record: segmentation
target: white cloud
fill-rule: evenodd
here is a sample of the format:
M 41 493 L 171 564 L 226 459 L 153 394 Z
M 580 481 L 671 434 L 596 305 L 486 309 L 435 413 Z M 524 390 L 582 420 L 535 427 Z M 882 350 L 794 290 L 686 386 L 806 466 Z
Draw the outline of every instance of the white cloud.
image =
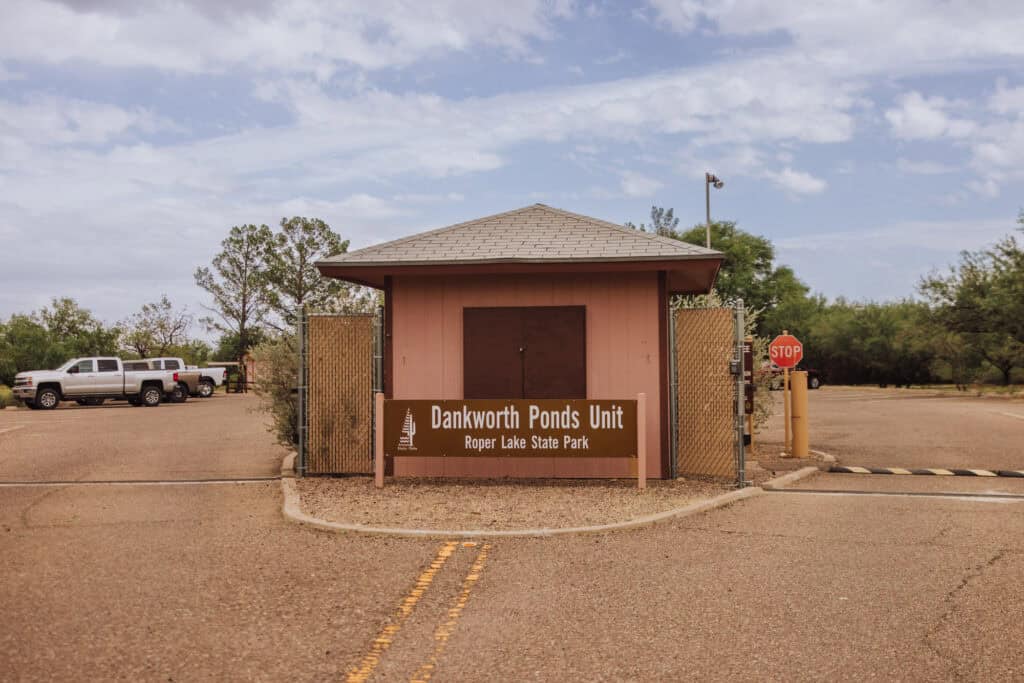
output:
M 84 144 L 89 145 L 104 144 L 130 133 L 149 134 L 159 131 L 181 131 L 180 127 L 144 108 L 127 109 L 113 105 L 50 95 L 32 95 L 23 102 L 16 103 L 0 99 L 0 135 L 24 144 L 51 146 Z M 4 143 L 0 137 L 0 147 Z
M 827 181 L 817 178 L 805 172 L 786 167 L 780 171 L 766 171 L 761 175 L 775 184 L 788 193 L 795 195 L 806 195 L 822 193 L 827 187 Z
M 658 180 L 634 171 L 625 171 L 621 173 L 621 190 L 629 197 L 636 197 L 636 198 L 652 196 L 665 185 Z
M 995 178 L 990 177 L 969 181 L 965 184 L 969 189 L 980 195 L 992 198 L 997 197 L 1000 193 L 1000 187 Z
M 897 168 L 904 173 L 923 175 L 937 175 L 955 172 L 957 168 L 951 165 L 928 160 L 918 161 L 910 160 L 902 157 L 897 160 Z
M 1006 87 L 1005 81 L 1001 81 L 997 83 L 996 92 L 989 98 L 988 105 L 989 109 L 999 114 L 1008 115 L 1024 116 L 1024 86 L 1020 87 L 1010 88 Z
M 731 0 L 647 0 L 657 15 L 658 23 L 680 33 L 693 32 L 704 22 L 710 22 L 718 33 L 726 35 L 771 35 L 781 32 L 787 35 L 794 51 L 815 55 L 822 68 L 849 74 L 883 74 L 893 77 L 914 73 L 947 73 L 975 64 L 991 67 L 999 59 L 1012 66 L 1024 53 L 1024 6 L 1014 0 L 991 0 L 980 5 L 972 0 L 950 0 L 937 6 L 933 0 L 906 0 L 896 3 L 886 0 L 864 0 L 837 5 L 833 3 L 809 3 L 805 0 Z
M 191 73 L 218 72 L 234 69 L 301 73 L 326 79 L 340 66 L 351 65 L 369 69 L 408 65 L 420 59 L 451 51 L 462 52 L 476 46 L 494 47 L 516 56 L 530 55 L 531 41 L 553 39 L 552 20 L 572 11 L 569 3 L 536 0 L 508 3 L 480 3 L 469 0 L 433 0 L 429 2 L 375 0 L 371 12 L 361 0 L 284 0 L 280 2 L 226 3 L 186 0 L 179 2 L 114 2 L 64 3 L 33 0 L 6 0 L 0 30 L 0 58 L 55 64 L 79 61 L 117 67 L 147 67 Z
M 953 138 L 963 138 L 974 132 L 976 126 L 974 122 L 949 116 L 946 112 L 954 105 L 943 97 L 925 97 L 917 92 L 910 92 L 900 97 L 898 107 L 885 111 L 885 117 L 891 126 L 893 135 L 899 138 L 911 140 L 924 139 L 933 139 L 945 136 Z

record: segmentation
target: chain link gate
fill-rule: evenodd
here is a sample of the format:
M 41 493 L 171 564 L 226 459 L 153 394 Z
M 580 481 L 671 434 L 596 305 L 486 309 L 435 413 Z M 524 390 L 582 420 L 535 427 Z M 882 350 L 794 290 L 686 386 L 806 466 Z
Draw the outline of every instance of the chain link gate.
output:
M 297 410 L 299 443 L 297 474 L 371 474 L 373 469 L 373 394 L 383 388 L 383 312 L 379 308 L 376 314 L 301 314 L 298 325 L 298 349 L 299 361 Z
M 670 328 L 670 349 L 671 475 L 709 476 L 732 479 L 741 487 L 747 485 L 745 474 L 743 356 L 744 326 L 744 308 L 741 300 L 733 307 L 681 308 L 673 311 Z

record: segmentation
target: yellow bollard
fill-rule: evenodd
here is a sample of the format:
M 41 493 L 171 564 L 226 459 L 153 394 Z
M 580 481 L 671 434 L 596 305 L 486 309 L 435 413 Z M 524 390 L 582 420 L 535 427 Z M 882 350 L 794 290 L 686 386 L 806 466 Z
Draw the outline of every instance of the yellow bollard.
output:
M 790 374 L 792 405 L 791 409 L 792 429 L 792 456 L 804 458 L 809 456 L 808 419 L 808 404 L 807 371 L 795 371 Z

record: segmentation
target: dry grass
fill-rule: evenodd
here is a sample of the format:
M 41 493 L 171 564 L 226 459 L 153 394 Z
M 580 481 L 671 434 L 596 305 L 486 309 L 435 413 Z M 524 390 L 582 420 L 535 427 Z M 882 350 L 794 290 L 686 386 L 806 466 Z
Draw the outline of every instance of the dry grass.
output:
M 389 527 L 465 530 L 475 529 L 500 530 L 531 528 L 558 528 L 604 524 L 623 521 L 676 508 L 732 490 L 732 486 L 726 482 L 693 480 L 649 481 L 647 491 L 637 491 L 635 480 L 481 480 L 407 479 L 389 480 L 383 490 L 374 489 L 372 477 L 354 476 L 341 478 L 311 477 L 297 480 L 303 510 L 307 513 L 330 521 Z

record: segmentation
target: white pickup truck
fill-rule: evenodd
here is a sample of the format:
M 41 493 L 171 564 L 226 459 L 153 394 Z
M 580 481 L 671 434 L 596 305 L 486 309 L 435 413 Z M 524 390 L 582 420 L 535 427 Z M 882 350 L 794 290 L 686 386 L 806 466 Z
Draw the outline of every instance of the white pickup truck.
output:
M 148 359 L 151 368 L 173 371 L 181 371 L 189 374 L 198 373 L 198 381 L 195 387 L 188 386 L 190 395 L 208 398 L 212 396 L 216 387 L 223 385 L 226 377 L 226 368 L 220 367 L 214 367 L 200 368 L 194 365 L 186 365 L 183 359 L 176 357 L 163 357 L 159 358 Z
M 32 409 L 56 409 L 62 400 L 77 401 L 81 403 L 101 402 L 105 399 L 126 399 L 134 405 L 157 407 L 165 394 L 173 392 L 176 385 L 173 371 L 158 370 L 125 372 L 121 360 L 115 357 L 89 357 L 71 359 L 55 370 L 46 370 L 22 372 L 16 375 L 13 390 L 14 395 Z

